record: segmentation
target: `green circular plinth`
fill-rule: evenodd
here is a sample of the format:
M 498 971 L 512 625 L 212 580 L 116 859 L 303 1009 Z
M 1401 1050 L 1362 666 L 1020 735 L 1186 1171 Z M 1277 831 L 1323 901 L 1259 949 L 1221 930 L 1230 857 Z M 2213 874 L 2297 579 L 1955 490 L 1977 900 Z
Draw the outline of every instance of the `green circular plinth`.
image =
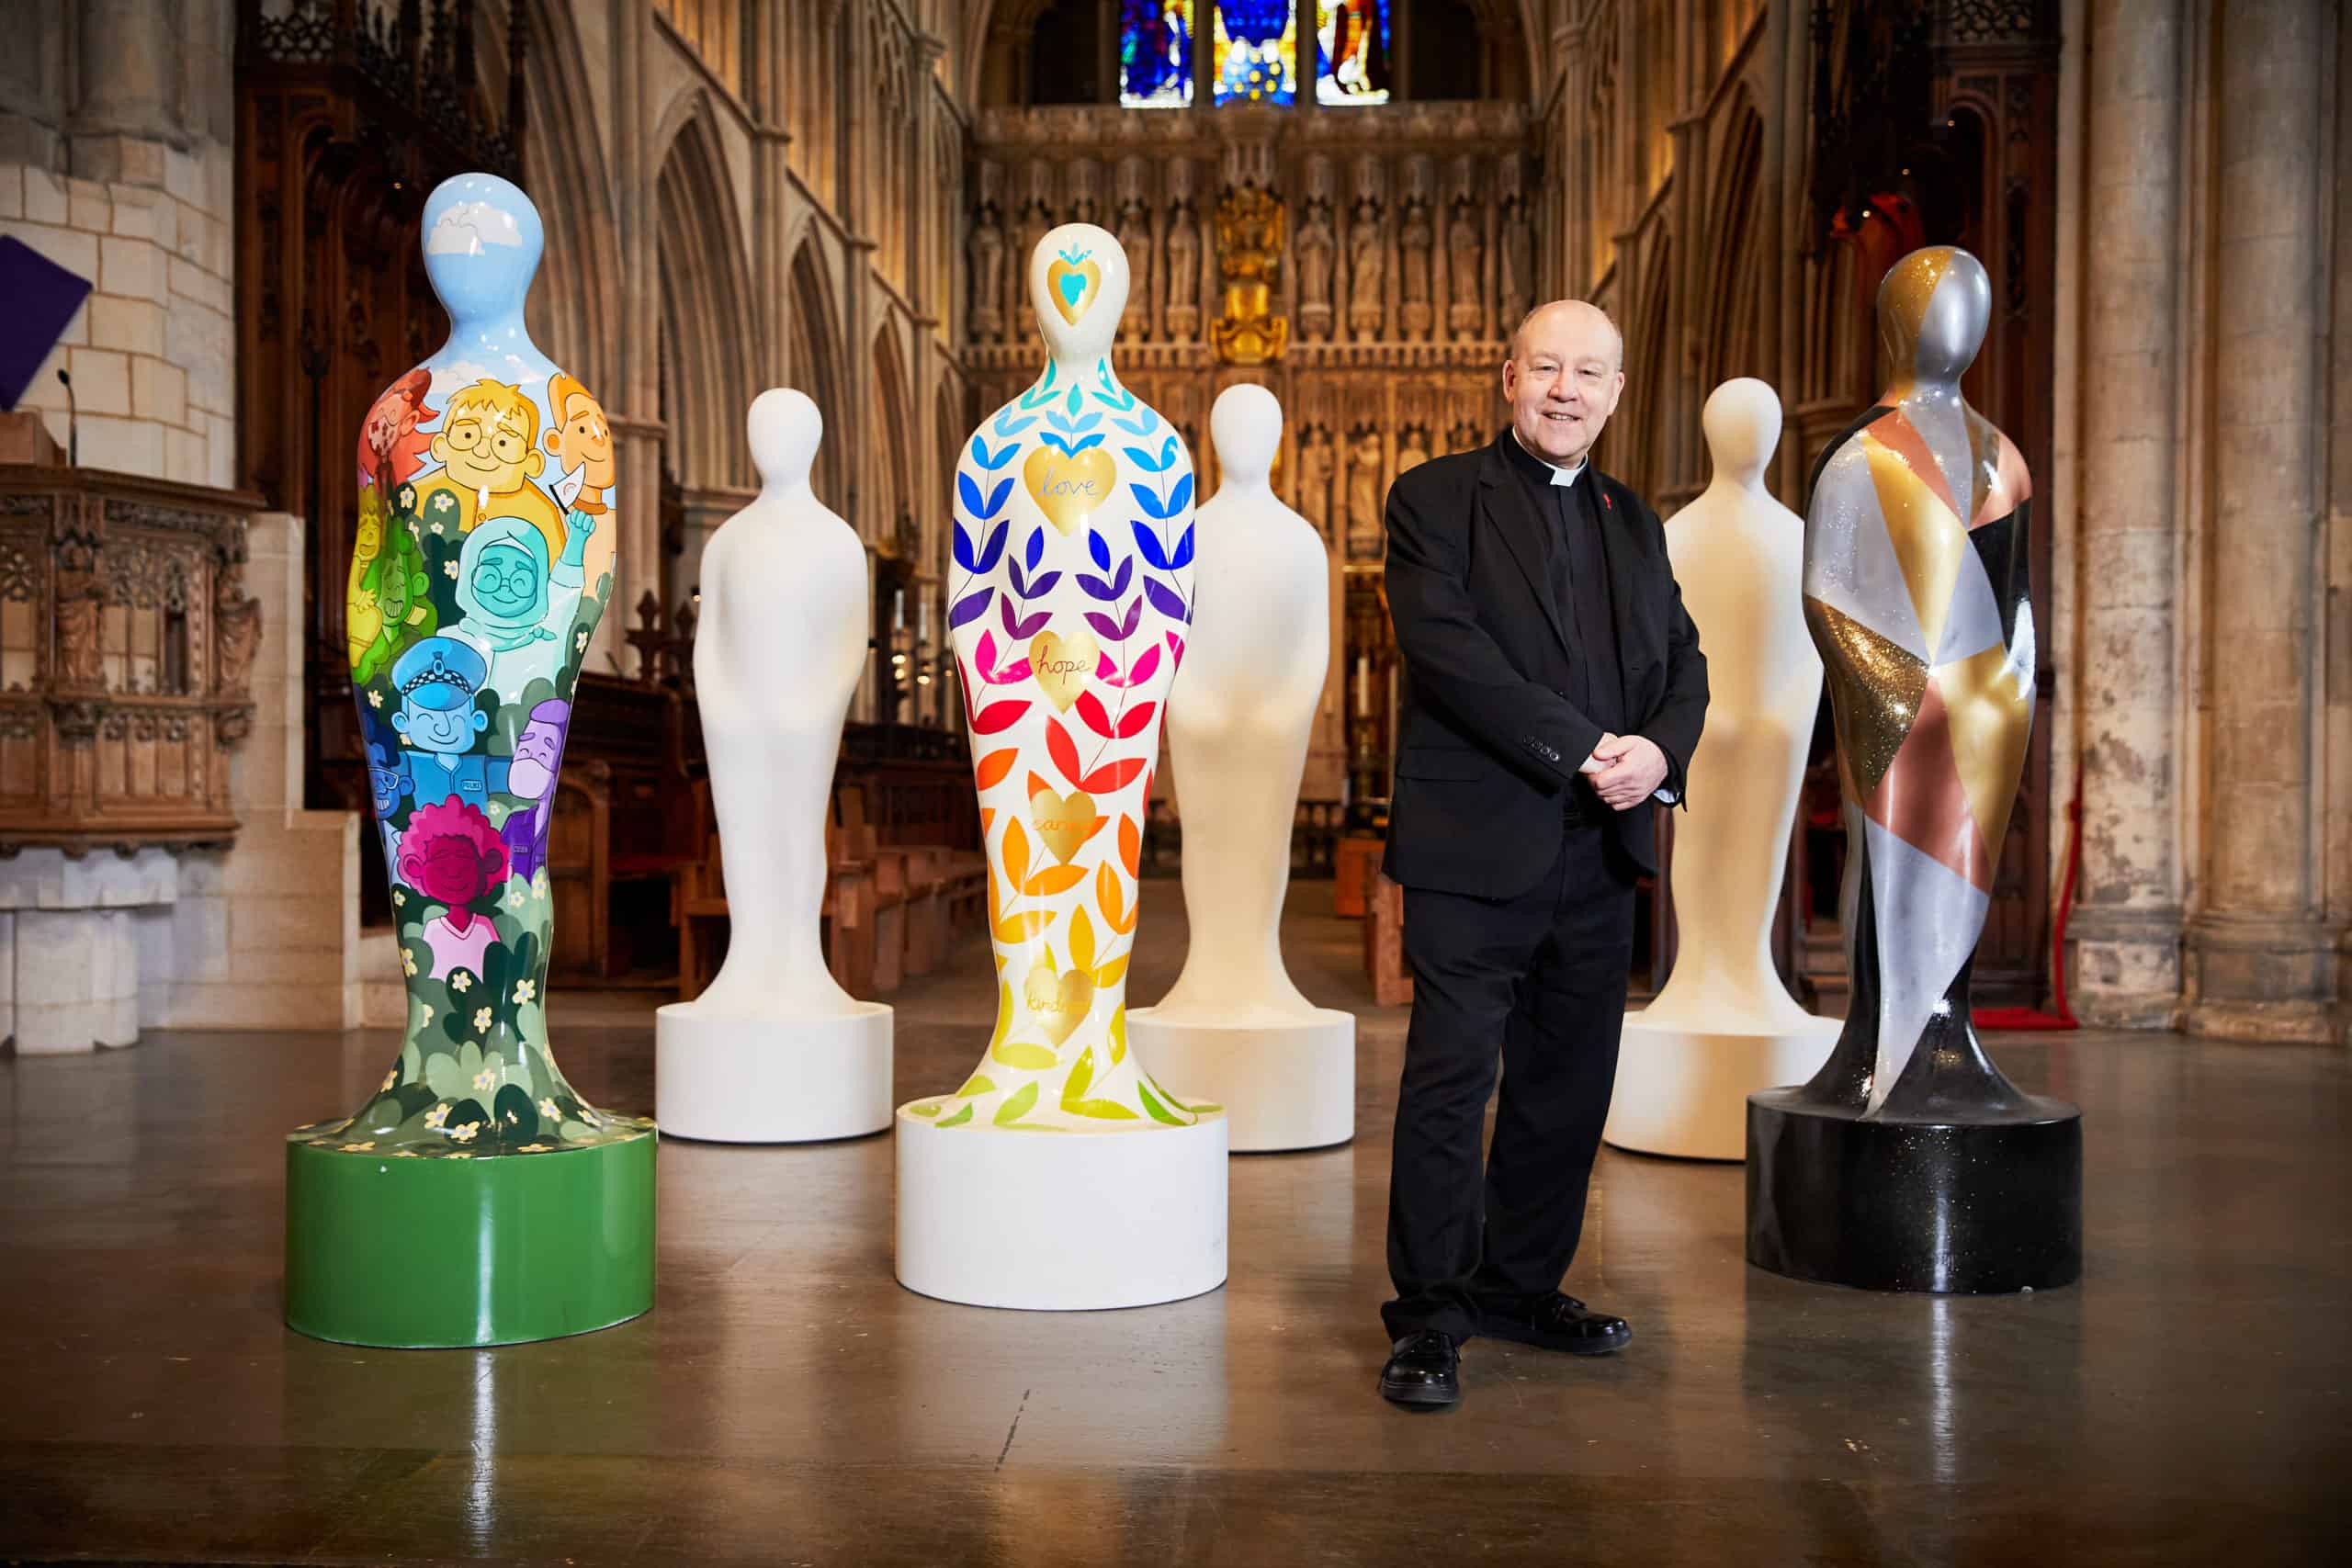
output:
M 400 1157 L 318 1147 L 299 1134 L 288 1144 L 285 1317 L 290 1328 L 334 1342 L 396 1348 L 478 1347 L 551 1338 L 604 1328 L 650 1311 L 655 1292 L 655 1134 L 649 1125 L 643 1135 L 572 1149 L 462 1159 Z

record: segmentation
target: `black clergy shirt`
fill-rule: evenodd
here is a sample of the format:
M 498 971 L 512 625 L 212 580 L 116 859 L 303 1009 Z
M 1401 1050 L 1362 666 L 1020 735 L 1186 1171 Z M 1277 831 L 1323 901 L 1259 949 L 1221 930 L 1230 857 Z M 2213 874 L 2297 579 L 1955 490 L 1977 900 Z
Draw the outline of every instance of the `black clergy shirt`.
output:
M 1514 433 L 1502 444 L 1513 468 L 1526 483 L 1543 520 L 1550 592 L 1569 640 L 1575 684 L 1564 694 L 1588 716 L 1610 733 L 1625 733 L 1626 724 L 1619 651 L 1601 521 L 1587 464 L 1561 471 L 1526 451 Z

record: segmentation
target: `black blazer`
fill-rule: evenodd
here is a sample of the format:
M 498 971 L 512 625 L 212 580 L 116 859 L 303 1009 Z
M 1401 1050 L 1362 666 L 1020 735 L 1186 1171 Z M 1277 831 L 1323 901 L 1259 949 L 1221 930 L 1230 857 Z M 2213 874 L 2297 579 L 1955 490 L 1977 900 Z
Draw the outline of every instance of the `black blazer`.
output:
M 1604 731 L 1564 695 L 1576 658 L 1548 590 L 1544 521 L 1500 444 L 1514 439 L 1508 427 L 1493 446 L 1432 459 L 1399 476 L 1387 493 L 1385 590 L 1404 668 L 1396 777 L 1384 870 L 1402 886 L 1498 898 L 1527 892 L 1555 861 L 1567 804 L 1560 797 Z M 1658 744 L 1669 766 L 1665 786 L 1682 798 L 1685 770 L 1701 735 L 1708 695 L 1705 660 L 1671 570 L 1661 524 L 1652 510 L 1623 485 L 1589 467 L 1577 482 L 1598 485 L 1626 715 L 1634 732 Z M 1610 817 L 1609 830 L 1637 868 L 1657 871 L 1652 813 L 1645 806 L 1611 813 L 1587 792 L 1586 805 Z

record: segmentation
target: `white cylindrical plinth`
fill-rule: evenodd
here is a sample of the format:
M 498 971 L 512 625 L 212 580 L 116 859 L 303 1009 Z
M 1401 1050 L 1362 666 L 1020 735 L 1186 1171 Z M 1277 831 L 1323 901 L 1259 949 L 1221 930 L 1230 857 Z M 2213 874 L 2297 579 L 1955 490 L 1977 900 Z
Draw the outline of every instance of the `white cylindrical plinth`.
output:
M 1038 1310 L 1091 1310 L 1140 1306 L 1178 1300 L 1216 1289 L 1227 1277 L 1227 1122 L 1213 1112 L 1191 1125 L 1102 1132 L 941 1127 L 901 1106 L 896 1118 L 898 1278 L 908 1289 L 939 1299 L 973 1305 Z
M 1819 1069 L 1843 1026 L 1838 1019 L 1814 1019 L 1809 1026 L 1774 1032 L 1711 1031 L 1653 1023 L 1638 1011 L 1625 1017 L 1614 1090 L 1602 1137 L 1613 1146 L 1636 1152 L 1685 1157 L 1736 1161 L 1745 1158 L 1747 1097 L 1756 1090 L 1804 1082 Z
M 872 1134 L 889 1125 L 892 1108 L 893 1010 L 885 1004 L 865 1003 L 851 1013 L 812 1017 L 751 1017 L 700 1012 L 700 1003 L 673 1003 L 657 1010 L 656 1122 L 665 1136 L 739 1143 L 809 1142 Z
M 1354 1133 L 1354 1016 L 1336 1010 L 1317 1009 L 1306 1019 L 1259 1027 L 1160 1022 L 1156 1009 L 1142 1009 L 1125 1015 L 1130 1042 L 1152 1077 L 1189 1102 L 1221 1104 L 1229 1124 L 1228 1145 L 1232 1152 L 1271 1152 L 1312 1149 L 1348 1142 Z

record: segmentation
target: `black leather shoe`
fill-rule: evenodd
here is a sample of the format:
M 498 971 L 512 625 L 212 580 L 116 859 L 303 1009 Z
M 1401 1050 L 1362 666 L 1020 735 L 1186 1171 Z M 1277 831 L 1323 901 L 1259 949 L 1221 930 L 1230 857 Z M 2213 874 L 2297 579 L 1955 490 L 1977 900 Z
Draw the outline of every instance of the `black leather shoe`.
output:
M 1459 1350 L 1455 1338 L 1441 1331 L 1426 1329 L 1408 1334 L 1394 1341 L 1392 1355 L 1382 1371 L 1379 1387 L 1382 1396 L 1394 1403 L 1412 1406 L 1450 1406 L 1459 1403 L 1461 1393 L 1458 1371 Z
M 1480 1334 L 1573 1354 L 1598 1355 L 1617 1352 L 1631 1343 L 1631 1326 L 1621 1317 L 1591 1311 L 1583 1302 L 1555 1292 L 1523 1303 L 1481 1304 Z

